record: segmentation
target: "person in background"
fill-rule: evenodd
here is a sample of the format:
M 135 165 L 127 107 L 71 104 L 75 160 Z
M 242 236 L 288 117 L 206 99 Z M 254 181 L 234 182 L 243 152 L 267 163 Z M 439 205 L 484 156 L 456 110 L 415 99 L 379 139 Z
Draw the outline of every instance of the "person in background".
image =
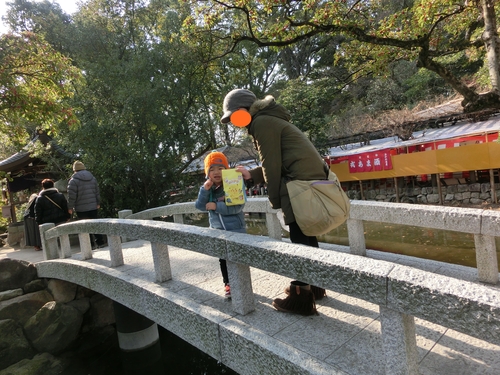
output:
M 64 195 L 57 190 L 54 186 L 54 181 L 50 179 L 44 179 L 42 182 L 42 190 L 37 197 L 35 203 L 35 219 L 39 226 L 40 225 L 46 223 L 53 223 L 56 225 L 67 222 L 70 217 L 68 210 L 67 200 Z
M 246 128 L 253 140 L 263 166 L 248 170 L 242 166 L 237 166 L 236 170 L 240 171 L 248 186 L 254 186 L 266 182 L 268 198 L 274 209 L 282 209 L 285 222 L 289 227 L 290 240 L 295 243 L 318 247 L 318 241 L 316 237 L 306 235 L 302 232 L 295 219 L 287 189 L 286 183 L 291 180 L 326 180 L 328 176 L 328 167 L 310 140 L 294 125 L 290 123 L 290 114 L 286 109 L 275 101 L 274 97 L 269 95 L 259 101 L 252 91 L 244 89 L 234 89 L 226 95 L 223 102 L 223 115 L 221 119 L 222 123 L 231 123 L 237 126 Z M 294 279 L 284 291 L 288 296 L 284 299 L 277 298 L 273 302 L 273 306 L 279 311 L 310 315 L 317 314 L 315 301 L 326 296 L 326 290 Z
M 91 172 L 89 172 L 81 161 L 75 161 L 73 164 L 73 169 L 74 173 L 69 180 L 67 189 L 68 193 L 68 200 L 69 214 L 71 215 L 75 212 L 78 219 L 98 219 L 98 210 L 100 207 L 100 194 L 97 181 Z M 106 246 L 106 242 L 101 234 L 91 234 L 91 238 L 94 248 Z
M 199 210 L 204 211 L 208 211 L 210 228 L 230 231 L 242 233 L 246 233 L 246 227 L 243 210 L 244 204 L 238 205 L 227 206 L 225 202 L 225 195 L 222 177 L 222 170 L 230 168 L 226 157 L 223 153 L 214 151 L 208 154 L 204 160 L 204 166 L 206 178 L 205 182 L 200 188 L 195 206 Z M 230 282 L 228 274 L 226 259 L 219 259 L 221 272 L 223 277 L 225 298 L 231 298 Z
M 34 193 L 30 196 L 24 216 L 24 229 L 26 246 L 33 246 L 35 251 L 41 251 L 42 247 L 40 234 L 38 224 L 35 219 L 35 204 L 38 194 Z

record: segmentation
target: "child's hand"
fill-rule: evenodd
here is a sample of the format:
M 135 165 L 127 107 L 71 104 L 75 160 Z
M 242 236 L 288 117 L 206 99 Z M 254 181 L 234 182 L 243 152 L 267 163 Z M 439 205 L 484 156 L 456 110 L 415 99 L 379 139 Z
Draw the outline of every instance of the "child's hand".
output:
M 236 166 L 235 170 L 241 173 L 245 181 L 251 178 L 250 172 L 243 166 L 241 165 L 237 165 L 239 166 Z
M 204 184 L 204 186 L 203 184 L 205 190 L 210 190 L 210 189 L 213 185 L 213 181 L 212 181 L 209 179 L 207 179 Z
M 207 211 L 214 210 L 215 212 L 216 208 L 216 203 L 214 202 L 208 202 L 206 205 L 206 209 Z

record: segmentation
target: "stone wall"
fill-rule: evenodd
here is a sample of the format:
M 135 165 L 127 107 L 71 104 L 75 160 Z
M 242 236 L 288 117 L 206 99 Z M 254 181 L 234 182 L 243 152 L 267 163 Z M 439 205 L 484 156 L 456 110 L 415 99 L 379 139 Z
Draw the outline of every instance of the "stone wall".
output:
M 446 204 L 460 206 L 489 204 L 495 202 L 491 195 L 491 187 L 490 183 L 474 183 L 472 184 L 456 184 L 441 187 L 442 201 Z M 440 204 L 438 187 L 406 187 L 404 188 L 398 188 L 400 202 L 405 203 L 434 204 Z M 390 188 L 368 189 L 363 191 L 364 200 L 390 202 L 396 202 L 396 189 L 392 187 Z M 347 190 L 348 198 L 358 200 L 363 199 L 360 190 L 352 190 Z M 500 184 L 496 183 L 494 187 L 497 197 L 500 197 Z
M 77 341 L 81 341 L 83 335 L 89 332 L 101 331 L 110 336 L 115 336 L 112 301 L 106 297 L 75 284 L 55 279 L 38 279 L 36 267 L 30 262 L 7 259 L 1 259 L 0 264 L 0 374 L 58 374 L 71 364 L 71 357 L 68 352 L 75 349 Z

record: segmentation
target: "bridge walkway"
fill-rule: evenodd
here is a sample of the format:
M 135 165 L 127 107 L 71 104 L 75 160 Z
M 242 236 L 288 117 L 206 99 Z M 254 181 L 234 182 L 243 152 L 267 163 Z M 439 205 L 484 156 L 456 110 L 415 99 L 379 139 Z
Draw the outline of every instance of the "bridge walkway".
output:
M 220 312 L 221 316 L 248 326 L 250 331 L 256 333 L 256 340 L 268 337 L 270 347 L 277 341 L 294 348 L 297 355 L 305 354 L 304 360 L 311 360 L 310 369 L 317 368 L 317 373 L 360 375 L 385 375 L 385 361 L 382 349 L 381 328 L 378 305 L 335 292 L 327 291 L 328 297 L 316 303 L 320 316 L 305 317 L 276 311 L 271 305 L 273 298 L 285 298 L 283 291 L 290 279 L 251 267 L 252 280 L 256 303 L 256 310 L 244 316 L 234 312 L 229 301 L 223 297 L 223 285 L 217 258 L 170 246 L 169 251 L 173 279 L 160 284 L 156 283 L 150 242 L 144 241 L 132 241 L 123 244 L 124 265 L 112 268 L 122 273 L 129 282 L 139 283 L 143 288 L 158 290 L 159 286 L 167 291 L 191 300 L 201 308 L 208 306 Z M 420 375 L 500 375 L 500 347 L 444 327 L 415 318 Z M 93 259 L 84 261 L 98 266 L 111 267 L 110 252 L 106 248 L 93 251 Z M 404 257 L 414 267 L 432 270 L 439 273 L 439 263 Z M 458 266 L 454 269 L 462 278 L 474 280 L 477 276 L 474 269 Z M 395 255 L 374 252 L 371 256 L 399 262 Z M 70 259 L 81 260 L 81 253 L 74 253 Z M 280 374 L 279 368 L 269 373 Z M 333 245 L 321 244 L 321 248 Z M 451 267 L 446 267 L 447 274 Z

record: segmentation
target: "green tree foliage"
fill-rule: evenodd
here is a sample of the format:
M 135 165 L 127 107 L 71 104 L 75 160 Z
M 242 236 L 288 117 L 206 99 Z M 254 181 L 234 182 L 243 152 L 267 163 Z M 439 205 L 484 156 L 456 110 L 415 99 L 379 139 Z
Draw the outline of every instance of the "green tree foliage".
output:
M 207 99 L 211 74 L 209 66 L 200 62 L 197 50 L 181 42 L 177 34 L 182 23 L 183 9 L 167 2 L 129 1 L 105 1 L 95 0 L 86 4 L 74 17 L 75 31 L 72 56 L 84 73 L 86 85 L 75 99 L 75 105 L 82 109 L 80 114 L 81 126 L 76 129 L 70 129 L 61 137 L 64 147 L 76 154 L 96 176 L 99 180 L 106 216 L 116 216 L 116 209 L 130 208 L 136 211 L 169 203 L 169 189 L 187 177 L 182 171 L 192 159 L 215 147 L 214 141 L 218 121 Z
M 7 34 L 0 36 L 0 131 L 21 143 L 27 139 L 26 127 L 30 124 L 34 124 L 56 134 L 61 125 L 72 127 L 78 124 L 78 119 L 73 108 L 69 104 L 67 100 L 74 95 L 76 86 L 81 82 L 81 73 L 72 64 L 69 58 L 55 51 L 42 37 L 30 32 L 24 32 L 19 35 Z
M 210 55 L 211 39 L 186 43 L 181 40 L 180 31 L 185 16 L 190 13 L 189 7 L 176 1 L 106 0 L 93 0 L 81 5 L 79 11 L 70 19 L 53 4 L 15 0 L 9 18 L 12 29 L 19 33 L 25 30 L 36 30 L 38 36 L 44 35 L 59 50 L 68 55 L 83 74 L 84 83 L 71 101 L 80 122 L 77 127 L 64 127 L 56 134 L 58 143 L 85 163 L 87 167 L 99 179 L 105 216 L 115 216 L 118 209 L 129 208 L 135 211 L 169 203 L 171 187 L 192 184 L 192 177 L 182 173 L 187 164 L 207 151 L 227 144 L 233 145 L 245 138 L 244 132 L 232 126 L 220 124 L 222 99 L 226 92 L 236 87 L 249 87 L 262 95 L 273 85 L 278 74 L 276 52 L 259 48 L 253 43 L 241 43 L 233 54 L 224 59 L 207 63 L 206 55 Z M 69 162 L 66 166 L 68 177 L 71 173 Z M 37 155 L 44 156 L 42 150 L 37 150 Z M 200 181 L 195 181 L 196 188 Z
M 58 3 L 52 2 L 46 0 L 34 2 L 23 0 L 13 0 L 12 2 L 8 2 L 9 8 L 4 19 L 11 31 L 17 33 L 28 31 L 44 37 L 47 42 L 51 44 L 53 48 L 62 53 L 68 52 L 71 46 L 69 39 L 72 33 L 68 32 L 71 27 L 71 17 L 63 12 Z
M 312 84 L 303 79 L 298 78 L 294 80 L 287 82 L 286 86 L 280 91 L 279 101 L 293 114 L 292 122 L 300 128 L 311 140 L 317 147 L 325 143 L 331 134 L 325 130 L 329 125 L 328 119 L 324 114 L 329 112 L 330 101 L 328 93 L 331 92 L 330 88 L 322 86 L 326 82 L 316 82 Z M 319 151 L 326 152 L 324 148 Z
M 494 1 L 490 0 L 474 1 L 426 0 L 404 1 L 377 1 L 319 0 L 299 1 L 245 0 L 215 1 L 209 0 L 201 2 L 191 1 L 195 12 L 185 23 L 185 36 L 190 38 L 209 33 L 218 43 L 217 51 L 223 51 L 218 55 L 224 55 L 242 41 L 251 41 L 260 46 L 272 46 L 277 48 L 295 45 L 305 40 L 330 35 L 341 36 L 345 39 L 338 44 L 334 59 L 337 63 L 341 61 L 354 78 L 374 74 L 382 76 L 389 74 L 394 62 L 403 60 L 416 62 L 417 66 L 434 72 L 465 99 L 463 105 L 466 110 L 473 110 L 486 106 L 499 106 L 497 77 L 500 70 L 498 63 L 498 39 Z M 466 67 L 477 66 L 478 61 L 484 62 L 486 50 L 488 54 L 492 92 L 481 96 L 474 88 L 467 85 L 467 79 L 471 77 L 468 71 L 454 71 L 449 57 L 457 54 L 468 59 Z

